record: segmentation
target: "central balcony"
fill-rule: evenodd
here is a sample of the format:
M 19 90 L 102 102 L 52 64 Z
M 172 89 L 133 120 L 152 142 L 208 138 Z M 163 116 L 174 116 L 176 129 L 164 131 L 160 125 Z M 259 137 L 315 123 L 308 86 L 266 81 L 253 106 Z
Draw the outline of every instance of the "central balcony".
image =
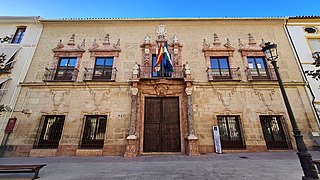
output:
M 154 70 L 152 66 L 140 66 L 139 69 L 139 77 L 144 79 L 148 79 L 152 78 L 156 79 L 163 78 L 167 78 L 180 79 L 185 77 L 184 68 L 184 66 L 175 66 L 173 67 L 173 71 L 169 71 L 165 69 L 163 70 L 160 69 L 159 72 L 156 68 L 156 71 Z

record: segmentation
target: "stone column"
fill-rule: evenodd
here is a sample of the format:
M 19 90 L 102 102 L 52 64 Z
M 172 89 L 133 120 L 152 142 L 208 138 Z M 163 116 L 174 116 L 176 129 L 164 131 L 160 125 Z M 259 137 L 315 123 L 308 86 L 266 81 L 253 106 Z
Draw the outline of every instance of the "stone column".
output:
M 137 114 L 136 110 L 137 108 L 137 100 L 138 88 L 131 88 L 131 100 L 132 98 L 131 107 L 130 126 L 129 136 L 127 138 L 126 153 L 125 151 L 124 157 L 129 157 L 127 158 L 136 157 L 137 153 L 137 136 L 135 135 Z
M 191 87 L 187 87 L 185 90 L 185 91 L 187 95 L 188 104 L 186 105 L 188 106 L 187 113 L 187 129 L 188 133 L 187 140 L 188 140 L 187 145 L 187 151 L 186 153 L 190 156 L 195 156 L 199 155 L 198 144 L 198 139 L 194 134 L 194 125 L 193 114 L 192 97 L 192 89 Z

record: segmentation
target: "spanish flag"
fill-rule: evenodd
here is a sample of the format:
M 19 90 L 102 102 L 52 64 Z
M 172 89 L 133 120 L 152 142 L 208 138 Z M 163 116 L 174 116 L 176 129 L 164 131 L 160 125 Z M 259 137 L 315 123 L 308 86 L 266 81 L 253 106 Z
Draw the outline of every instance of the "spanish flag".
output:
M 159 72 L 160 68 L 161 67 L 159 67 L 163 59 L 164 54 L 164 50 L 163 43 L 160 43 L 159 47 L 156 51 L 156 63 L 154 67 L 154 71 L 155 73 L 158 69 Z

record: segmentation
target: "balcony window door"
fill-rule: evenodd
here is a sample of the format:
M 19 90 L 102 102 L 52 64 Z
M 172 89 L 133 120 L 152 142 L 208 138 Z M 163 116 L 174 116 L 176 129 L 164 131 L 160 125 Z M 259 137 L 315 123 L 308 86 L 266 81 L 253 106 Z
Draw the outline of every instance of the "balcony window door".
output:
M 156 67 L 155 68 L 156 62 L 156 54 L 153 54 L 152 57 L 152 77 L 172 77 L 172 71 L 173 73 L 172 68 L 173 68 L 169 62 L 164 58 L 163 59 L 160 64 L 160 66 Z
M 264 57 L 248 57 L 248 66 L 250 70 L 252 78 L 255 79 L 268 79 L 270 78 L 269 75 L 266 64 L 265 59 Z
M 97 57 L 95 63 L 95 67 L 94 72 L 93 79 L 102 79 L 111 80 L 112 76 L 113 65 L 114 59 L 113 57 Z
M 212 73 L 213 79 L 231 79 L 230 72 L 229 64 L 228 59 L 227 57 L 211 57 L 210 60 Z
M 77 63 L 77 58 L 61 58 L 59 61 L 59 63 L 56 71 L 55 80 L 72 80 L 75 69 L 76 61 Z

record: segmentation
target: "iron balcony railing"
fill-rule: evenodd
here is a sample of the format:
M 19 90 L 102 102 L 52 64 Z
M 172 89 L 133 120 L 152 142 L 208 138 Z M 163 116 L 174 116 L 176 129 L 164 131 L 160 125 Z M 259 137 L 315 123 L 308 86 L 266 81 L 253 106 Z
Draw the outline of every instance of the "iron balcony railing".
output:
M 76 68 L 69 68 L 65 69 L 59 68 L 45 68 L 45 72 L 44 74 L 43 81 L 76 81 L 78 74 L 79 70 Z
M 208 68 L 207 71 L 209 79 L 210 80 L 214 81 L 219 80 L 240 80 L 240 72 L 239 68 Z
M 184 66 L 175 66 L 173 67 L 173 71 L 169 70 L 159 69 L 153 70 L 155 69 L 151 66 L 140 66 L 140 70 L 139 75 L 140 78 L 183 78 L 185 77 L 184 70 Z
M 248 68 L 246 71 L 248 78 L 248 80 L 277 80 L 274 68 L 269 67 L 266 69 L 261 68 L 257 69 L 252 69 Z
M 85 69 L 84 76 L 84 80 L 89 81 L 114 81 L 116 79 L 116 75 L 117 69 L 115 68 L 111 68 L 112 67 L 108 68 L 83 68 Z

